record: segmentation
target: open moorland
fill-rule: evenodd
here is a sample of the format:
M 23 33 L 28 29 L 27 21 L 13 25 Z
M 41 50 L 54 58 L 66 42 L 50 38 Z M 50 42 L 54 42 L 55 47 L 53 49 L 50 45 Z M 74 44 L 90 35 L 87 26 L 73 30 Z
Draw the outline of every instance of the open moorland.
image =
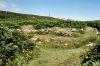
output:
M 88 21 L 81 21 L 69 20 L 65 20 L 47 16 L 43 16 L 24 14 L 17 13 L 2 11 L 0 11 L 0 66 L 100 66 L 100 26 L 100 20 Z

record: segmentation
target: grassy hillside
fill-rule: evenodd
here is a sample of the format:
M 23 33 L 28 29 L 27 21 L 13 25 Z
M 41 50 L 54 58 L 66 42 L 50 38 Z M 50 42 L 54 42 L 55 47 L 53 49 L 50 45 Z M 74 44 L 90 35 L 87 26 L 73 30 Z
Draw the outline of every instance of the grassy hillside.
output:
M 81 27 L 82 26 L 83 28 L 82 24 L 83 25 L 85 24 L 81 23 L 81 26 L 77 25 L 78 24 L 80 24 L 80 22 L 78 21 L 67 20 L 67 21 L 55 18 L 51 17 L 40 16 L 34 15 L 21 14 L 9 12 L 5 13 L 7 12 L 1 12 L 0 15 L 0 21 L 1 19 L 0 23 L 4 24 L 3 23 L 8 25 L 6 26 L 10 26 L 14 27 L 20 25 L 21 25 L 25 24 L 23 25 L 28 24 L 33 24 L 34 27 L 40 29 L 40 28 L 51 27 L 55 26 L 62 27 L 68 27 L 66 26 L 71 27 Z M 75 26 L 73 26 L 74 23 Z
M 0 66 L 52 66 L 83 66 L 81 65 L 88 66 L 99 66 L 100 61 L 99 57 L 100 53 L 98 49 L 100 40 L 99 32 L 100 28 L 100 22 L 99 20 L 91 21 L 80 21 L 68 20 L 64 20 L 47 16 L 43 16 L 24 14 L 17 13 L 2 11 L 0 11 Z M 97 50 L 95 51 L 92 50 Z

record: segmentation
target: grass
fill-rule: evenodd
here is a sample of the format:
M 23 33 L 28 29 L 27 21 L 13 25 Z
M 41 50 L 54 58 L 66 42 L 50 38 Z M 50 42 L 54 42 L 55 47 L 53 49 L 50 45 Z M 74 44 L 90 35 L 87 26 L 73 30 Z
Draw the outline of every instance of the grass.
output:
M 89 46 L 90 47 L 85 46 L 91 43 L 95 44 L 100 38 L 96 35 L 97 30 L 93 29 L 96 28 L 99 30 L 100 30 L 100 22 L 90 21 L 91 22 L 87 21 L 79 21 L 67 20 L 63 20 L 51 17 L 40 16 L 36 15 L 31 15 L 15 13 L 10 12 L 6 13 L 4 12 L 6 11 L 2 11 L 1 13 L 0 11 L 0 26 L 4 28 L 5 27 L 7 27 L 10 31 L 18 29 L 22 29 L 22 34 L 20 35 L 17 33 L 15 33 L 13 37 L 6 31 L 7 32 L 2 33 L 3 31 L 2 29 L 0 35 L 1 38 L 2 37 L 5 37 L 6 39 L 3 38 L 3 42 L 1 42 L 2 40 L 0 37 L 0 39 L 0 45 L 4 45 L 1 43 L 6 43 L 4 47 L 5 47 L 5 55 L 8 56 L 4 58 L 8 58 L 7 61 L 8 61 L 7 66 L 79 66 L 83 65 L 81 63 L 84 58 L 80 58 L 81 55 L 86 53 L 91 47 Z M 70 28 L 74 28 L 79 29 L 84 28 L 82 29 L 86 28 L 86 30 L 84 31 L 79 31 L 80 34 L 73 32 L 75 34 L 70 36 L 68 35 L 64 35 L 66 34 L 61 31 L 61 33 L 47 32 L 42 32 L 37 29 L 41 29 L 52 28 L 54 27 L 61 27 L 57 29 L 66 28 L 64 29 Z M 16 45 L 18 45 L 19 46 L 18 51 L 19 49 L 21 53 L 17 53 L 17 51 L 15 57 L 13 60 L 9 60 L 9 54 L 12 54 L 12 51 L 13 47 L 9 46 L 8 48 L 8 43 L 14 45 L 17 43 Z M 29 48 L 30 50 L 30 45 L 28 44 L 32 43 L 29 41 L 25 42 L 25 39 L 23 36 L 23 35 L 29 39 L 34 38 L 38 38 L 38 41 L 37 39 L 34 47 L 39 49 L 33 49 L 30 51 L 25 48 Z M 13 40 L 15 36 L 16 39 L 13 41 L 18 40 L 20 40 L 16 42 L 12 44 L 9 40 Z M 95 65 L 93 66 L 98 66 L 100 62 L 98 61 L 97 61 L 93 63 Z M 30 32 L 29 30 L 37 30 L 38 32 L 34 34 L 32 31 Z M 0 56 L 0 65 L 2 61 L 1 58 L 2 56 Z M 11 49 L 10 53 L 8 52 L 9 48 Z M 32 60 L 29 63 L 28 65 L 28 60 Z M 33 43 L 31 45 L 33 48 Z M 0 52 L 1 55 L 4 54 Z M 24 38 L 23 40 L 20 39 L 23 38 Z M 10 35 L 11 39 L 9 37 Z M 0 48 L 4 49 L 1 47 L 0 47 Z M 83 64 L 86 65 L 86 64 L 87 63 Z M 95 28 L 90 28 L 93 27 Z M 2 35 L 4 34 L 5 36 Z M 7 51 L 7 55 L 6 53 Z M 4 59 L 3 57 L 2 59 Z M 87 26 L 89 27 L 86 27 Z M 13 51 L 14 53 L 14 50 Z M 10 65 L 11 64 L 13 65 Z
M 91 42 L 95 43 L 95 41 L 97 38 L 96 32 L 94 30 L 92 31 L 88 31 L 86 32 L 85 30 L 85 34 L 80 35 L 82 36 L 76 37 L 69 37 L 65 36 L 64 38 L 64 36 L 50 35 L 46 34 L 42 35 L 36 35 L 36 33 L 34 37 L 37 37 L 39 40 L 40 41 L 43 43 L 39 46 L 43 45 L 42 46 L 42 47 L 46 47 L 51 48 L 49 47 L 56 48 L 69 48 L 67 49 L 74 48 L 78 48 L 87 44 Z
M 24 66 L 82 66 L 81 61 L 82 63 L 83 58 L 82 60 L 81 55 L 85 54 L 90 48 L 90 47 L 85 46 L 90 43 L 88 42 L 93 42 L 94 44 L 97 40 L 98 36 L 97 37 L 96 32 L 95 30 L 91 30 L 91 31 L 86 30 L 84 34 L 82 34 L 82 36 L 75 38 L 77 37 L 62 37 L 62 36 L 60 37 L 56 35 L 46 35 L 48 34 L 40 35 L 36 35 L 35 33 L 35 37 L 39 37 L 37 38 L 41 37 L 43 39 L 41 40 L 45 40 L 49 38 L 55 38 L 55 40 L 53 41 L 47 42 L 45 41 L 40 41 L 43 43 L 39 43 L 37 46 L 39 47 L 40 51 L 39 55 L 38 57 L 33 59 L 34 60 L 31 60 L 29 64 L 23 65 Z M 62 41 L 63 42 L 62 40 L 68 41 L 69 42 L 66 42 L 62 44 L 60 42 Z M 56 39 L 58 43 L 55 43 Z M 64 45 L 66 43 L 69 45 Z M 95 63 L 98 64 L 98 62 Z M 73 40 L 71 41 L 68 40 Z
M 81 46 L 81 48 L 71 49 L 63 49 L 59 48 L 61 49 L 57 48 L 41 48 L 41 51 L 39 57 L 34 59 L 35 60 L 30 61 L 30 63 L 26 65 L 23 66 L 52 66 L 50 65 L 55 66 L 81 66 L 80 62 L 81 64 L 80 60 L 81 60 L 79 56 L 80 56 L 81 53 L 85 51 L 85 48 L 84 50 Z
M 99 49 L 100 48 L 100 37 L 98 35 L 97 41 L 96 43 L 95 46 L 92 47 L 91 50 L 87 52 L 86 54 L 83 55 L 83 62 L 82 62 L 83 66 L 99 66 L 100 64 L 99 64 L 100 63 L 100 49 Z M 84 56 L 85 55 L 85 56 Z

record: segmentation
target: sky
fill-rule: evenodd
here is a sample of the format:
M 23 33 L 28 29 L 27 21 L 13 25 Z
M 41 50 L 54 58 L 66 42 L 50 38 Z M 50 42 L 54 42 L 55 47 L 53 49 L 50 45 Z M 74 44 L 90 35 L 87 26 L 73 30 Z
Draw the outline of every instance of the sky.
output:
M 52 17 L 63 18 L 67 19 L 82 20 L 100 20 L 100 13 L 99 15 L 100 11 L 100 0 L 0 0 L 0 10 L 10 11 L 15 12 L 29 14 L 39 15 L 44 16 L 48 16 L 50 15 Z

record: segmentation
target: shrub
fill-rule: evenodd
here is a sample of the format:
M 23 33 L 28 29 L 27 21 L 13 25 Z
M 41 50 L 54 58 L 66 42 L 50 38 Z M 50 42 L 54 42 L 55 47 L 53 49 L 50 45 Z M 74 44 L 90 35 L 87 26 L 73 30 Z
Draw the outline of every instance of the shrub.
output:
M 27 37 L 23 35 L 23 34 L 16 31 L 12 31 L 8 28 L 6 26 L 6 28 L 2 26 L 1 28 L 0 26 L 0 66 L 5 66 L 8 64 L 6 63 L 12 62 L 15 58 L 16 60 L 17 55 L 20 55 L 22 53 L 27 54 L 28 51 L 29 52 L 33 51 L 33 50 L 35 46 L 34 42 Z M 27 51 L 26 53 L 22 51 Z M 28 55 L 27 58 L 29 57 Z
M 94 49 L 93 47 L 88 53 L 87 51 L 87 54 L 83 56 L 84 60 L 82 62 L 83 66 L 100 66 L 100 64 L 97 63 L 100 63 L 100 41 L 95 47 L 94 45 Z

